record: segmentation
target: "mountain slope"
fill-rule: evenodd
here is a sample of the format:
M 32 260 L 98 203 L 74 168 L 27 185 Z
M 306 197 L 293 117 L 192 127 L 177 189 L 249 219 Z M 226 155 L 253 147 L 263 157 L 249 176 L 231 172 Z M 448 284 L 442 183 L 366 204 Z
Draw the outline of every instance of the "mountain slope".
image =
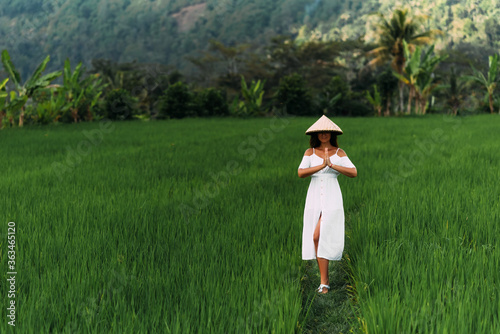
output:
M 61 68 L 66 57 L 74 63 L 82 60 L 88 68 L 93 58 L 105 58 L 120 62 L 133 61 L 171 64 L 186 71 L 190 64 L 185 57 L 205 48 L 212 37 L 230 45 L 245 43 L 254 43 L 256 49 L 269 41 L 270 37 L 279 34 L 293 34 L 301 38 L 332 39 L 346 40 L 362 37 L 368 42 L 373 42 L 377 36 L 372 27 L 377 18 L 373 13 L 380 11 L 387 14 L 395 8 L 410 6 L 415 14 L 429 15 L 428 28 L 439 28 L 445 33 L 437 48 L 467 44 L 499 49 L 500 26 L 495 19 L 500 11 L 494 0 L 477 1 L 469 0 L 378 1 L 344 0 L 205 0 L 84 0 L 54 0 L 47 2 L 37 0 L 29 1 L 14 0 L 1 5 L 0 14 L 0 48 L 9 50 L 24 79 L 48 53 L 52 58 L 47 70 Z M 309 28 L 299 30 L 305 24 Z

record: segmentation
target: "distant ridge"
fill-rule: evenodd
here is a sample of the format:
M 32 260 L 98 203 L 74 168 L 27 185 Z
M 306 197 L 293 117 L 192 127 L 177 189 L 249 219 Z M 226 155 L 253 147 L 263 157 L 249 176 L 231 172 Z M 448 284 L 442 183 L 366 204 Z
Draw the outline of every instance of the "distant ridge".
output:
M 83 61 L 88 68 L 93 58 L 104 58 L 119 62 L 133 61 L 174 65 L 181 70 L 187 70 L 193 66 L 186 60 L 186 56 L 195 56 L 209 45 L 209 39 L 217 39 L 227 45 L 252 42 L 254 52 L 267 43 L 271 37 L 280 34 L 297 34 L 300 30 L 305 38 L 318 38 L 322 40 L 344 40 L 361 38 L 371 43 L 377 38 L 373 27 L 378 18 L 374 13 L 381 12 L 387 15 L 393 9 L 411 5 L 411 10 L 416 14 L 428 15 L 429 19 L 425 26 L 443 30 L 445 34 L 437 43 L 436 49 L 466 46 L 477 46 L 494 50 L 500 49 L 500 8 L 496 8 L 495 2 L 472 2 L 467 0 L 440 2 L 424 0 L 418 2 L 377 0 L 372 1 L 352 0 L 256 0 L 252 1 L 234 0 L 158 0 L 117 2 L 106 0 L 67 1 L 57 0 L 46 2 L 39 0 L 28 1 L 14 0 L 1 5 L 0 14 L 0 49 L 8 49 L 16 65 L 24 77 L 31 73 L 44 56 L 50 54 L 52 59 L 47 70 L 62 68 L 65 58 L 69 57 L 72 63 Z M 304 24 L 307 28 L 301 29 Z

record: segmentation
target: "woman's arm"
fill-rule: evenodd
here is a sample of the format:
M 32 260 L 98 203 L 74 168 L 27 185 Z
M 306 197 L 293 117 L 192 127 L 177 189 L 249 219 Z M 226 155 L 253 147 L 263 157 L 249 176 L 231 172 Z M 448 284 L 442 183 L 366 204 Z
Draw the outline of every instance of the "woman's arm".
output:
M 347 176 L 351 178 L 353 178 L 357 176 L 357 170 L 356 168 L 352 168 L 344 167 L 338 165 L 330 164 L 330 168 L 331 168 L 337 171 L 342 174 Z
M 326 165 L 319 165 L 317 166 L 308 168 L 304 168 L 298 169 L 298 174 L 299 178 L 305 178 L 323 169 Z
M 352 163 L 350 164 L 354 167 L 345 167 L 337 165 L 331 164 L 329 164 L 329 167 L 337 171 L 342 174 L 347 176 L 351 178 L 353 178 L 357 176 L 357 170 Z M 347 157 L 346 153 L 341 149 L 339 147 L 337 154 L 340 157 Z

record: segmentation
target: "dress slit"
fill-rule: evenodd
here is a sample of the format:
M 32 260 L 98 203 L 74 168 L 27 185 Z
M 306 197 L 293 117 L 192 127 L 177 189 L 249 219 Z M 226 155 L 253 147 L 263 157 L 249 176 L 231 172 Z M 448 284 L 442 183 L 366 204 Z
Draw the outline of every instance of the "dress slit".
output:
M 320 211 L 319 214 L 318 219 L 316 219 L 316 222 L 314 226 L 313 233 L 313 235 L 315 230 L 317 226 L 317 225 L 322 217 L 322 211 Z M 321 230 L 321 227 L 320 228 Z M 320 234 L 321 236 L 321 233 Z

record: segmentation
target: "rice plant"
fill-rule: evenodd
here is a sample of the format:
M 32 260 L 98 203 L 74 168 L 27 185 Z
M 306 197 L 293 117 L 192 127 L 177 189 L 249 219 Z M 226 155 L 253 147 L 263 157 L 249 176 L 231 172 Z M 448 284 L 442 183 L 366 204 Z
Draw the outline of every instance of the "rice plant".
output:
M 4 129 L 0 133 L 4 172 L 0 182 L 1 227 L 0 252 L 2 294 L 0 300 L 3 309 L 7 308 L 7 222 L 16 222 L 16 328 L 9 326 L 3 315 L 0 332 L 81 333 L 299 333 L 312 321 L 303 305 L 304 296 L 311 294 L 300 283 L 306 269 L 301 253 L 302 216 L 308 181 L 297 177 L 297 167 L 308 144 L 304 131 L 316 118 L 291 117 L 251 119 L 189 119 L 148 122 L 83 123 L 68 125 Z M 490 333 L 499 331 L 499 254 L 496 238 L 499 234 L 499 184 L 498 117 L 488 115 L 468 118 L 444 118 L 440 116 L 397 119 L 335 119 L 345 132 L 338 140 L 359 170 L 357 179 L 340 178 L 346 214 L 346 249 L 342 263 L 349 273 L 350 298 L 356 316 L 349 319 L 353 332 L 394 333 Z

